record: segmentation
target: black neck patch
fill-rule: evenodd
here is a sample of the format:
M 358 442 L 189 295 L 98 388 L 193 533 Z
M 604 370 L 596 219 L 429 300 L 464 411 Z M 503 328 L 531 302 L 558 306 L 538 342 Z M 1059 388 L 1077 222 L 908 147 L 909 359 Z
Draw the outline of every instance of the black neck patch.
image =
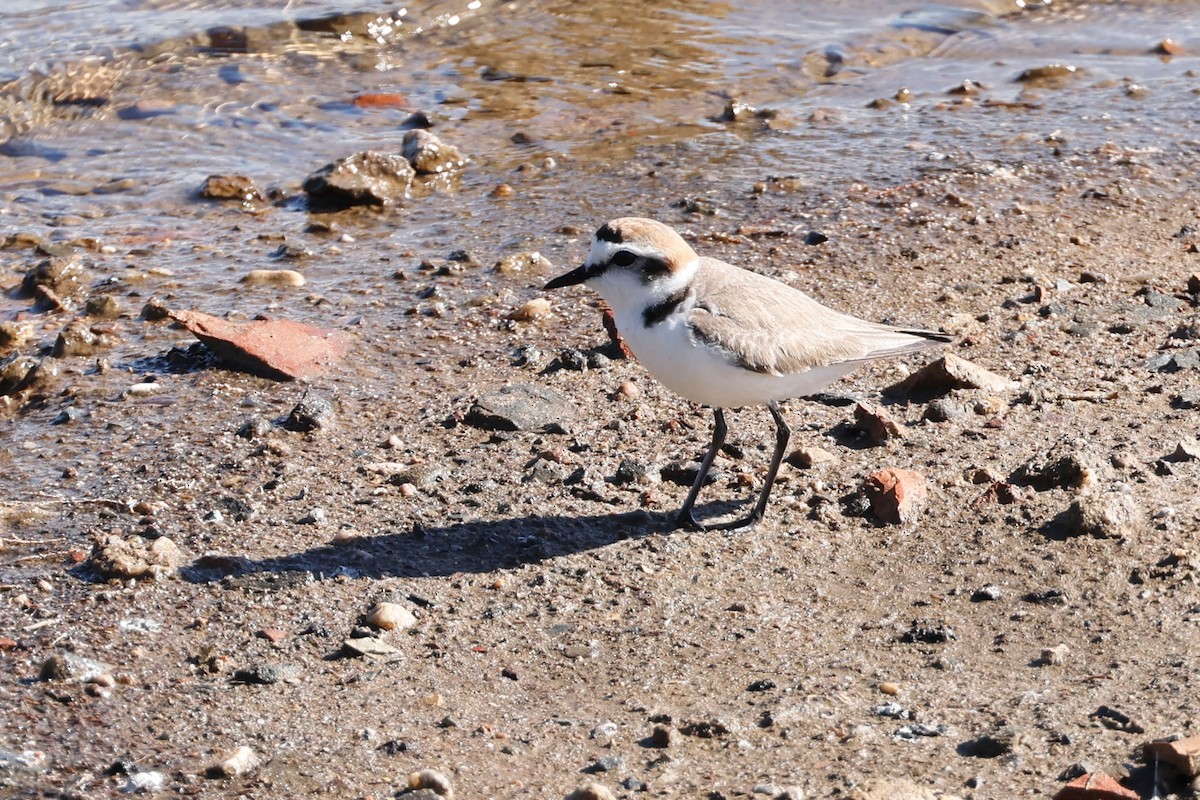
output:
M 613 228 L 608 223 L 604 223 L 597 231 L 595 235 L 596 239 L 615 244 L 620 244 L 624 241 L 620 232 Z
M 649 328 L 662 322 L 673 313 L 688 297 L 690 293 L 688 287 L 683 287 L 658 303 L 645 309 L 642 314 L 645 327 Z

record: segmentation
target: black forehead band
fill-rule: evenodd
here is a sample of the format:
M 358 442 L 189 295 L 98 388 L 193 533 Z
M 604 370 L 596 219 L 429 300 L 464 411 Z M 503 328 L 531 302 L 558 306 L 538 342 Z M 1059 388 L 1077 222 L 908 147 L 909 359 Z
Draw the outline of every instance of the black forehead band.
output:
M 600 240 L 615 244 L 620 244 L 624 241 L 619 231 L 610 226 L 609 224 L 605 223 L 596 232 L 595 237 Z

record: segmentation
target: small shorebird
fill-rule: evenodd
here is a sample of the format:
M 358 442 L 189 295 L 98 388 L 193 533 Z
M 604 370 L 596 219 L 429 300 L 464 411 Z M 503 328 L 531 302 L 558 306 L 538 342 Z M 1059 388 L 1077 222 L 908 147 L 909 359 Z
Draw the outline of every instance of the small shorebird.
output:
M 585 264 L 545 284 L 547 290 L 583 283 L 593 286 L 612 309 L 618 332 L 641 363 L 666 387 L 692 401 L 713 407 L 715 422 L 712 442 L 677 519 L 676 526 L 703 529 L 692 513 L 698 494 L 727 433 L 724 409 L 766 404 L 776 424 L 776 446 L 761 494 L 748 517 L 711 527 L 722 529 L 747 528 L 761 521 L 791 434 L 778 406 L 780 400 L 814 394 L 866 361 L 909 354 L 952 341 L 942 333 L 873 323 L 832 310 L 794 288 L 773 279 L 712 258 L 700 257 L 670 226 L 645 218 L 619 218 L 602 225 L 595 234 Z

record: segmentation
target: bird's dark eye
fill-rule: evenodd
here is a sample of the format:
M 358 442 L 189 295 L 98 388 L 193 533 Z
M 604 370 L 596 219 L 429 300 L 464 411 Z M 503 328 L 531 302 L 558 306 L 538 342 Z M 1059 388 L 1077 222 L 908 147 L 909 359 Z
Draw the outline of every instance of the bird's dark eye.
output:
M 629 267 L 637 260 L 637 256 L 633 252 L 622 250 L 614 254 L 611 260 L 613 264 L 619 267 Z

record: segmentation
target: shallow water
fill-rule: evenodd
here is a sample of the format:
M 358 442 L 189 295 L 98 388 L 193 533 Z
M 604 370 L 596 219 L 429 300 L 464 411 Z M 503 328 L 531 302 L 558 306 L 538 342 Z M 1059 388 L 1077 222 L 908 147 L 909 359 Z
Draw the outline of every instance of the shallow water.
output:
M 333 327 L 357 324 L 366 315 L 418 351 L 470 352 L 461 336 L 428 334 L 390 274 L 465 247 L 487 264 L 504 253 L 538 248 L 557 263 L 580 257 L 580 237 L 554 234 L 565 222 L 587 232 L 603 219 L 628 212 L 677 219 L 671 204 L 682 197 L 718 209 L 770 176 L 794 176 L 806 201 L 867 187 L 894 187 L 951 165 L 993 174 L 1039 165 L 1062 170 L 1064 181 L 1085 180 L 1062 164 L 1062 152 L 1088 153 L 1111 141 L 1122 151 L 1166 157 L 1196 148 L 1200 83 L 1200 2 L 1065 4 L 1024 8 L 1001 1 L 944 5 L 909 2 L 651 2 L 637 8 L 621 2 L 453 2 L 350 4 L 313 0 L 271 4 L 255 2 L 9 0 L 0 14 L 0 162 L 0 232 L 74 242 L 87 251 L 95 279 L 132 298 L 164 297 L 174 306 L 237 314 L 278 313 Z M 334 216 L 335 234 L 312 233 L 298 186 L 306 175 L 331 160 L 365 149 L 396 149 L 403 121 L 416 109 L 429 114 L 435 133 L 469 153 L 473 161 L 455 181 L 399 210 Z M 36 326 L 35 344 L 45 348 L 65 319 L 31 312 L 29 301 L 13 291 L 36 258 L 19 247 L 4 251 L 6 297 L 0 298 L 0 316 Z M 258 266 L 289 266 L 271 257 L 284 240 L 314 253 L 299 265 L 310 281 L 303 292 L 247 292 L 237 278 Z M 206 174 L 243 173 L 282 200 L 246 209 L 200 201 L 195 194 Z M 136 374 L 181 336 L 129 322 L 108 360 Z M 541 276 L 501 280 L 484 269 L 460 278 L 464 291 L 532 297 Z M 58 411 L 52 408 L 13 416 L 16 433 L 44 426 Z M 351 101 L 362 92 L 402 96 L 397 106 L 360 108 Z M 767 113 L 723 121 L 726 102 L 735 99 Z M 379 382 L 382 365 L 367 356 L 358 367 L 363 385 Z M 1056 78 L 1020 82 L 1023 70 L 1069 66 Z M 498 183 L 512 183 L 516 195 L 501 202 L 490 195 Z M 1173 57 L 1155 51 L 1166 38 L 1179 45 Z M 954 94 L 968 80 L 975 94 Z

